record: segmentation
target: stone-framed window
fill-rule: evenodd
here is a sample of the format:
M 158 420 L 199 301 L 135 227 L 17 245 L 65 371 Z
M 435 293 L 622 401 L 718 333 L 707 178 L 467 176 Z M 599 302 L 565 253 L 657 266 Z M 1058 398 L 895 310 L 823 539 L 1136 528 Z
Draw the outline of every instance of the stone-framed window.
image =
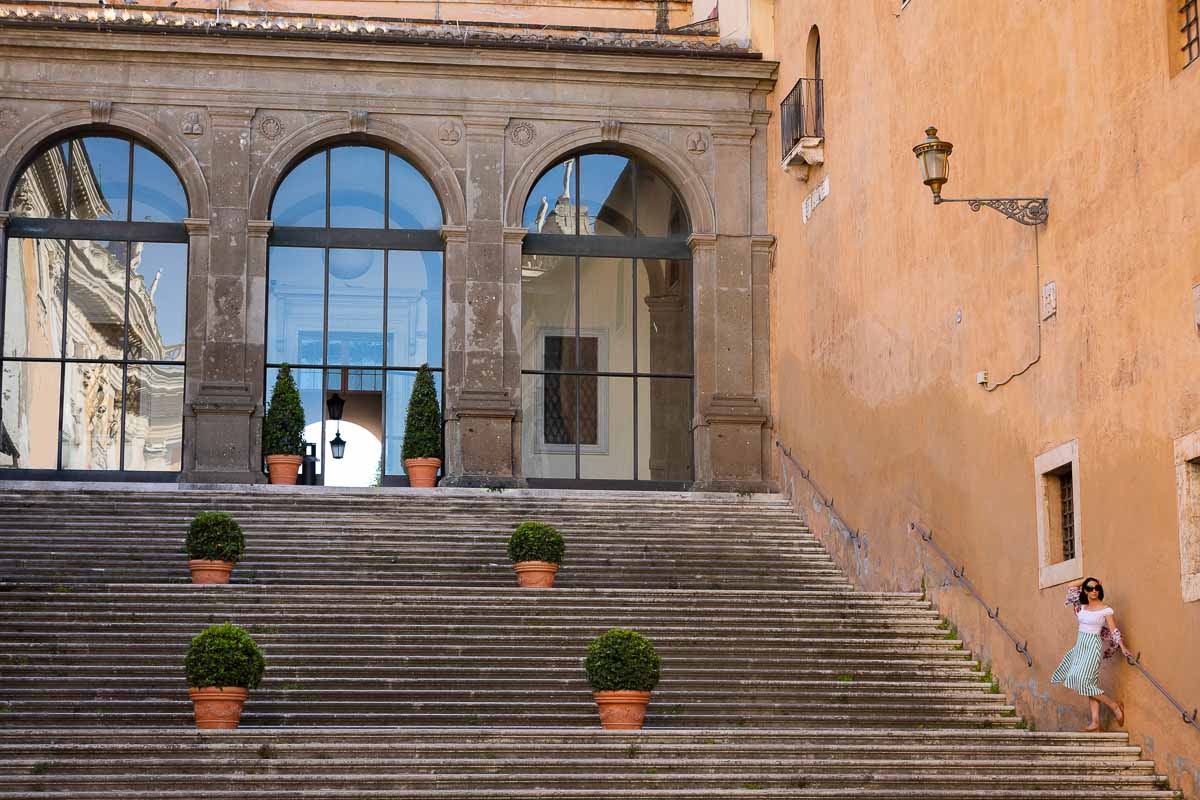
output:
M 1072 440 L 1038 456 L 1035 460 L 1039 570 L 1039 586 L 1045 589 L 1083 576 L 1078 441 Z
M 1179 520 L 1181 586 L 1184 602 L 1200 600 L 1200 430 L 1182 436 L 1175 440 L 1174 449 Z
M 540 341 L 542 365 L 546 372 L 542 377 L 540 389 L 541 405 L 538 421 L 538 451 L 548 453 L 574 453 L 577 445 L 582 453 L 601 454 L 607 453 L 608 405 L 608 382 L 596 374 L 608 368 L 607 331 L 583 329 L 577 339 L 573 329 L 544 328 Z M 564 374 L 571 372 L 591 373 L 578 375 Z

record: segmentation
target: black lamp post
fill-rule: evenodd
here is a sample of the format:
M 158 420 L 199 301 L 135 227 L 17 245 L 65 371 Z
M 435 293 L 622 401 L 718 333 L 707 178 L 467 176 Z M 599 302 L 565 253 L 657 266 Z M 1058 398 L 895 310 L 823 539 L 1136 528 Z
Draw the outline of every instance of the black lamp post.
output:
M 345 454 L 346 441 L 340 437 L 340 421 L 344 412 L 345 401 L 337 392 L 327 399 L 328 418 L 338 422 L 334 438 L 330 442 L 331 455 L 335 459 L 342 459 Z

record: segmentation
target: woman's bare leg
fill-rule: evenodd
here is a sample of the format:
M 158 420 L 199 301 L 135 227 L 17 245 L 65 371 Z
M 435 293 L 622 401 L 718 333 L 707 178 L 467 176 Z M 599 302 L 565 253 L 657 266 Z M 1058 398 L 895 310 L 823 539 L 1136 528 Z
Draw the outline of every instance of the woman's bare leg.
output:
M 1111 699 L 1105 695 L 1100 695 L 1091 699 L 1097 700 L 1106 706 L 1118 721 L 1123 721 L 1124 714 L 1117 701 Z M 1093 704 L 1093 724 L 1098 724 L 1098 707 Z
M 1100 730 L 1099 715 L 1100 702 L 1098 698 L 1103 696 L 1089 697 L 1089 703 L 1091 715 L 1091 721 L 1090 725 L 1082 730 L 1082 732 L 1092 732 Z

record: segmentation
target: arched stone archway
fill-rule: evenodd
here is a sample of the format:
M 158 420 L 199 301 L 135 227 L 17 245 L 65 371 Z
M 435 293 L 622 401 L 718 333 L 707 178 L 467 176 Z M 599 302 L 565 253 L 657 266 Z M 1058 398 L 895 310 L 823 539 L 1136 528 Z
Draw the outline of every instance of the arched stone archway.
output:
M 0 151 L 0 186 L 5 200 L 9 197 L 20 170 L 30 155 L 40 151 L 45 142 L 67 133 L 86 130 L 115 131 L 131 135 L 164 157 L 182 181 L 188 197 L 190 219 L 208 219 L 210 215 L 210 202 L 208 184 L 201 166 L 192 151 L 176 137 L 149 117 L 131 110 L 116 107 L 110 109 L 107 120 L 99 124 L 90 108 L 71 109 L 47 115 L 35 121 L 18 132 Z
M 311 123 L 283 141 L 269 153 L 253 179 L 250 196 L 249 213 L 251 220 L 268 220 L 272 195 L 279 183 L 295 163 L 307 153 L 324 145 L 335 144 L 339 138 L 356 136 L 394 151 L 411 162 L 429 181 L 442 205 L 446 224 L 456 226 L 465 224 L 466 200 L 454 168 L 438 148 L 424 136 L 405 126 L 369 118 L 365 131 L 355 129 L 348 116 Z
M 706 181 L 683 154 L 661 141 L 639 131 L 622 129 L 616 139 L 606 138 L 600 125 L 577 128 L 549 141 L 523 162 L 514 175 L 505 198 L 505 225 L 515 228 L 521 227 L 524 205 L 538 178 L 550 167 L 579 150 L 594 146 L 603 146 L 606 151 L 640 158 L 658 169 L 672 184 L 682 197 L 690 219 L 693 233 L 705 235 L 715 233 L 717 227 L 716 208 Z

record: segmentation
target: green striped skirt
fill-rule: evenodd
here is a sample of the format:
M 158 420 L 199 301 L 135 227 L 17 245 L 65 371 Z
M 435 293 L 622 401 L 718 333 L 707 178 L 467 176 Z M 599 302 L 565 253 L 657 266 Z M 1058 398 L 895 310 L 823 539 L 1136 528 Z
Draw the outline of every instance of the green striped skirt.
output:
M 1051 684 L 1062 684 L 1083 696 L 1095 696 L 1105 693 L 1098 686 L 1099 673 L 1103 647 L 1101 637 L 1097 634 L 1079 632 L 1076 644 L 1067 654 L 1053 674 L 1051 680 Z

